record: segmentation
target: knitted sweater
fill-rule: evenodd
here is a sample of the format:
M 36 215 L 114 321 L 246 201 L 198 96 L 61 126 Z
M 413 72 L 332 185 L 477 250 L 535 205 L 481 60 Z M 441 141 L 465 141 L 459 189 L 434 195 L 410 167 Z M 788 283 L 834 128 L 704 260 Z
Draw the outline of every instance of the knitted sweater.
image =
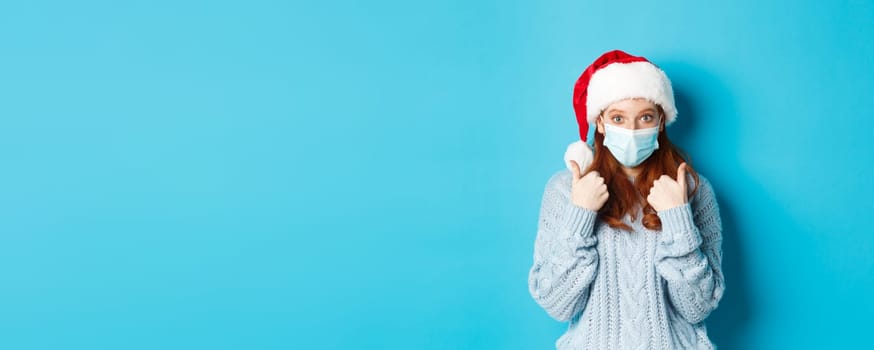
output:
M 569 322 L 566 332 L 555 341 L 556 349 L 716 349 L 708 336 L 704 320 L 716 308 L 724 293 L 724 279 L 721 267 L 722 253 L 722 224 L 714 192 L 708 180 L 699 174 L 699 190 L 686 204 L 657 212 L 662 224 L 662 232 L 647 229 L 641 224 L 642 212 L 639 208 L 637 218 L 633 223 L 628 215 L 622 220 L 633 228 L 633 232 L 613 228 L 597 218 L 597 212 L 573 205 L 570 198 L 572 172 L 564 169 L 551 176 L 546 185 L 542 200 L 532 266 L 529 271 L 529 291 L 534 300 L 554 319 Z M 687 174 L 689 189 L 694 187 L 694 179 Z

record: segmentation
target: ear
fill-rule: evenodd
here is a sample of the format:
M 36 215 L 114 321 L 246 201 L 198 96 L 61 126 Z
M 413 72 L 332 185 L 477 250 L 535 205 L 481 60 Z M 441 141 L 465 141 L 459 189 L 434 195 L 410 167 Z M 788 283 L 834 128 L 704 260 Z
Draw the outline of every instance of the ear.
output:
M 659 132 L 664 131 L 665 126 L 667 117 L 662 107 L 660 106 L 658 106 L 658 112 L 660 115 L 660 127 Z
M 597 117 L 596 118 L 596 129 L 599 133 L 603 134 L 605 133 L 604 128 L 603 121 L 600 115 Z

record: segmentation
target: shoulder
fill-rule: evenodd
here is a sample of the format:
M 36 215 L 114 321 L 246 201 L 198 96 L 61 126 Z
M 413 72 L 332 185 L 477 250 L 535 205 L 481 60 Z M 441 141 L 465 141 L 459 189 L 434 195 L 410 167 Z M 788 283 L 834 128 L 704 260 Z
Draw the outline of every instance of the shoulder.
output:
M 569 169 L 564 168 L 553 173 L 549 178 L 546 183 L 545 190 L 558 190 L 562 192 L 569 192 L 572 184 L 572 180 L 573 174 Z
M 699 173 L 698 174 L 698 188 L 697 190 L 691 199 L 692 207 L 697 212 L 703 209 L 712 208 L 717 206 L 715 191 L 711 182 L 707 177 Z M 695 185 L 695 181 L 690 174 L 688 177 L 688 186 L 690 191 Z
M 560 198 L 570 198 L 572 190 L 572 179 L 573 175 L 571 171 L 567 168 L 553 172 L 549 177 L 543 189 L 543 197 L 545 202 L 548 199 L 554 201 Z
M 698 179 L 697 183 L 698 189 L 695 195 L 696 198 L 708 194 L 712 195 L 713 191 L 713 187 L 709 179 L 705 176 L 700 173 L 697 173 Z M 687 173 L 687 181 L 690 192 L 696 185 L 695 178 L 691 175 Z

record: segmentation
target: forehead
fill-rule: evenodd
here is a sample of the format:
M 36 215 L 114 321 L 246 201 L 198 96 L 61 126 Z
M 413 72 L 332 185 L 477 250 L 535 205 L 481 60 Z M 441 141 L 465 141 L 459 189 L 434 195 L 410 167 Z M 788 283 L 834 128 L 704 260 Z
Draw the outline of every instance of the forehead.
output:
M 657 111 L 658 105 L 644 98 L 629 98 L 627 99 L 619 100 L 609 105 L 604 111 L 609 113 L 613 111 L 631 113 L 636 113 L 645 111 L 649 110 L 653 111 Z

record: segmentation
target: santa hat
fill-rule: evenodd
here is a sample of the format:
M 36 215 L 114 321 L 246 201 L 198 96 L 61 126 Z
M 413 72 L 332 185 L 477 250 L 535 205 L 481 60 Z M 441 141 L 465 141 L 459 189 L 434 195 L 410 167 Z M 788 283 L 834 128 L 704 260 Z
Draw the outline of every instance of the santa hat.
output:
M 645 98 L 661 106 L 666 116 L 666 125 L 673 123 L 677 115 L 671 83 L 664 71 L 643 57 L 631 55 L 620 50 L 612 50 L 601 55 L 583 72 L 576 82 L 573 93 L 573 104 L 579 129 L 580 139 L 571 143 L 567 148 L 564 158 L 567 169 L 573 169 L 569 160 L 575 160 L 583 172 L 593 159 L 593 151 L 586 141 L 590 123 L 594 123 L 601 111 L 616 101 L 628 98 Z

